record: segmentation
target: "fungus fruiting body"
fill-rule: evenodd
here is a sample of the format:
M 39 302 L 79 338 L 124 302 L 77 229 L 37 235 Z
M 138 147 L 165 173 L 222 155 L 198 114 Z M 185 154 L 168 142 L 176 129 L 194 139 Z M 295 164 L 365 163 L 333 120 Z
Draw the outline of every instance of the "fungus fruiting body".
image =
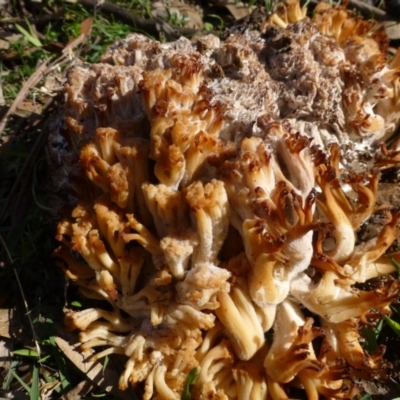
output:
M 76 65 L 67 72 L 63 127 L 59 132 L 64 152 L 58 152 L 57 176 L 65 175 L 66 189 L 75 200 L 73 211 L 58 224 L 58 263 L 84 296 L 95 301 L 95 307 L 66 313 L 66 327 L 79 330 L 82 349 L 93 351 L 93 360 L 115 353 L 125 358 L 125 369 L 118 384 L 121 389 L 142 384 L 143 399 L 180 399 L 188 373 L 197 367 L 199 373 L 191 388 L 193 399 L 278 399 L 290 397 L 291 387 L 303 390 L 308 398 L 353 398 L 358 392 L 356 379 L 385 378 L 391 366 L 383 359 L 383 347 L 371 355 L 362 347 L 359 330 L 372 314 L 376 320 L 387 315 L 399 291 L 399 283 L 390 274 L 395 270 L 386 252 L 397 236 L 398 209 L 376 202 L 381 170 L 399 165 L 398 148 L 388 150 L 383 142 L 400 126 L 400 49 L 393 57 L 387 54 L 388 41 L 383 30 L 342 8 L 319 3 L 311 20 L 295 0 L 288 0 L 255 28 L 229 34 L 224 41 L 211 35 L 162 44 L 135 33 L 110 47 L 98 65 Z M 374 237 L 359 243 L 356 231 L 378 212 L 384 222 Z M 368 280 L 385 276 L 374 284 L 364 285 Z

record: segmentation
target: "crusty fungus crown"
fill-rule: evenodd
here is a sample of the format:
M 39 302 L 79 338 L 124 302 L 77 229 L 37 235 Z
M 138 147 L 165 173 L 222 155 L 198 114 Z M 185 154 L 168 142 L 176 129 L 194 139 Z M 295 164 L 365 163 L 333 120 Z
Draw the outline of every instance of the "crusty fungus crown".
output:
M 400 49 L 393 57 L 387 54 L 388 41 L 383 30 L 342 8 L 319 3 L 311 20 L 296 0 L 288 0 L 260 24 L 259 29 L 232 33 L 224 40 L 211 35 L 161 44 L 136 33 L 111 46 L 98 65 L 77 65 L 68 71 L 63 126 L 51 139 L 60 168 L 54 173 L 75 202 L 74 210 L 58 224 L 58 263 L 86 298 L 104 301 L 105 307 L 66 312 L 66 326 L 78 330 L 82 349 L 93 349 L 93 361 L 113 353 L 125 355 L 126 365 L 118 385 L 122 389 L 142 383 L 143 399 L 180 399 L 188 373 L 195 367 L 200 371 L 191 391 L 193 399 L 287 399 L 292 385 L 304 390 L 308 399 L 354 397 L 358 390 L 354 379 L 386 378 L 390 367 L 383 358 L 384 348 L 371 355 L 362 348 L 359 327 L 390 313 L 389 305 L 398 296 L 399 284 L 390 274 L 395 270 L 385 253 L 397 236 L 398 211 L 383 205 L 378 209 L 386 222 L 379 233 L 367 242 L 357 243 L 356 232 L 375 212 L 380 170 L 400 164 L 399 149 L 387 149 L 384 143 L 400 125 Z M 368 280 L 385 276 L 374 285 L 361 285 Z

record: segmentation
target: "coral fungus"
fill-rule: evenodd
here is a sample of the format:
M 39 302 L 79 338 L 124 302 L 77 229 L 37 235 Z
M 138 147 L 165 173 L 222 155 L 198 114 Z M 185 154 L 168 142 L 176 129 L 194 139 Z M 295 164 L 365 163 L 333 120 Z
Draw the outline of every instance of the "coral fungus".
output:
M 92 349 L 94 360 L 113 353 L 124 356 L 126 364 L 118 386 L 122 389 L 142 383 L 144 399 L 180 399 L 187 374 L 195 367 L 200 372 L 191 390 L 194 399 L 279 399 L 289 397 L 292 385 L 305 391 L 308 398 L 352 398 L 357 391 L 355 379 L 385 378 L 390 366 L 383 358 L 383 348 L 371 355 L 362 347 L 359 330 L 371 313 L 382 319 L 399 292 L 399 283 L 390 276 L 394 269 L 386 252 L 397 236 L 398 210 L 376 203 L 380 171 L 400 164 L 398 147 L 388 150 L 384 143 L 400 125 L 400 49 L 392 58 L 387 55 L 388 42 L 384 31 L 342 7 L 319 3 L 311 20 L 296 0 L 288 0 L 254 29 L 231 33 L 223 40 L 211 35 L 162 44 L 135 33 L 110 47 L 98 65 L 77 65 L 68 70 L 62 130 L 53 133 L 63 145 L 63 153 L 57 147 L 58 172 L 75 202 L 73 211 L 58 224 L 58 263 L 84 296 L 97 300 L 95 308 L 67 312 L 66 327 L 79 330 L 82 349 Z M 385 216 L 381 231 L 367 241 L 358 243 L 355 231 L 378 211 Z M 389 275 L 385 278 L 363 286 L 370 279 Z

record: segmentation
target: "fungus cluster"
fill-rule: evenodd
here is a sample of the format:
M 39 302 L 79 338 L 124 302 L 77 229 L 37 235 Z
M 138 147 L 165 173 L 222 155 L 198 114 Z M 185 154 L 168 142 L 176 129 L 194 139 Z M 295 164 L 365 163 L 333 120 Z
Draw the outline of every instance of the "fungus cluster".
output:
M 199 374 L 191 390 L 193 399 L 280 399 L 289 397 L 292 386 L 305 391 L 307 398 L 353 398 L 357 393 L 356 379 L 386 378 L 390 367 L 383 357 L 384 348 L 371 355 L 363 348 L 359 328 L 390 313 L 389 306 L 399 294 L 399 282 L 390 275 L 395 270 L 386 252 L 397 236 L 398 211 L 386 205 L 376 206 L 380 170 L 400 164 L 399 149 L 387 149 L 383 143 L 400 125 L 400 50 L 390 58 L 385 32 L 343 8 L 319 4 L 310 20 L 296 0 L 287 0 L 257 28 L 229 34 L 224 41 L 211 35 L 162 44 L 135 33 L 110 47 L 99 64 L 75 66 L 68 71 L 63 122 L 59 131 L 52 136 L 53 157 L 59 168 L 53 173 L 76 206 L 58 225 L 56 257 L 68 277 L 96 307 L 66 312 L 66 327 L 78 330 L 82 350 L 93 349 L 93 361 L 114 353 L 125 356 L 126 363 L 118 387 L 140 386 L 145 399 L 180 399 L 188 373 L 198 367 Z M 385 221 L 380 231 L 368 241 L 358 243 L 356 231 L 378 212 Z M 400 255 L 391 256 L 400 263 Z

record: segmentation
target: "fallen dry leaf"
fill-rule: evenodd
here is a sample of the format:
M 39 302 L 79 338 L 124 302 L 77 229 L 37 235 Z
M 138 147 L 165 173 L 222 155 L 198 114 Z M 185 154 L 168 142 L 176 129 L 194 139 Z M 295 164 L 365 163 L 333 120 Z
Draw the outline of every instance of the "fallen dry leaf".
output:
M 390 40 L 400 40 L 400 22 L 392 21 L 386 21 L 382 24 L 384 24 L 386 31 L 387 34 Z
M 23 35 L 19 33 L 11 33 L 7 32 L 2 35 L 2 40 L 4 40 L 8 42 L 9 43 L 14 43 L 23 38 Z
M 180 13 L 185 15 L 188 17 L 188 21 L 185 25 L 186 28 L 198 29 L 202 29 L 203 27 L 203 22 L 198 10 L 196 7 L 190 4 L 187 4 L 178 0 L 172 0 L 171 5 L 171 7 L 177 9 Z
M 79 349 L 79 344 L 72 344 L 58 336 L 55 340 L 60 349 L 69 360 L 94 383 L 110 393 L 123 400 L 132 400 L 136 398 L 135 394 L 132 390 L 128 389 L 125 391 L 119 391 L 118 386 L 119 375 L 113 368 L 105 368 L 103 372 L 103 366 L 99 361 L 95 362 L 91 362 L 86 360 L 93 354 L 89 351 L 83 352 Z
M 25 100 L 23 100 L 18 106 L 15 111 L 15 115 L 16 115 L 23 118 L 27 117 L 34 113 L 39 114 L 41 114 L 43 108 L 40 104 L 29 99 Z
M 10 317 L 10 313 L 13 311 L 9 309 L 0 309 L 0 336 L 8 338 L 11 338 L 10 333 L 10 322 L 11 318 Z
M 11 338 L 17 337 L 21 338 L 22 326 L 22 322 L 21 315 L 13 309 L 0 309 L 0 337 L 13 339 Z
M 81 22 L 81 26 L 80 33 L 86 35 L 90 35 L 93 23 L 93 18 L 89 17 L 90 18 L 87 18 Z
M 6 370 L 9 369 L 12 360 L 13 340 L 12 340 L 8 338 L 0 337 L 0 368 L 5 368 Z
M 94 385 L 88 380 L 83 380 L 85 381 L 82 381 L 72 389 L 66 393 L 63 397 L 64 400 L 73 400 L 83 398 L 92 390 Z
M 203 29 L 203 22 L 200 14 L 198 8 L 192 5 L 184 3 L 178 0 L 173 0 L 167 5 L 163 3 L 164 2 L 159 1 L 152 3 L 152 15 L 159 18 L 163 20 L 170 18 L 174 14 L 179 18 L 184 15 L 187 19 L 184 27 L 194 29 Z
M 249 7 L 242 4 L 226 4 L 225 6 L 235 19 L 236 20 L 242 19 L 251 14 L 251 13 L 254 8 L 255 7 Z
M 63 86 L 63 78 L 62 74 L 61 69 L 56 69 L 48 74 L 45 79 L 44 82 L 43 86 L 41 86 L 39 90 L 43 93 L 50 96 L 54 97 L 55 96 L 59 93 Z
M 8 50 L 10 47 L 10 43 L 7 41 L 0 38 L 0 50 Z
M 87 40 L 90 34 L 93 22 L 93 18 L 89 17 L 82 21 L 81 25 L 80 34 L 77 38 L 73 39 L 70 40 L 62 51 L 63 56 L 67 56 L 71 59 L 75 58 L 74 57 L 74 51 L 75 47 L 79 46 L 85 43 Z

